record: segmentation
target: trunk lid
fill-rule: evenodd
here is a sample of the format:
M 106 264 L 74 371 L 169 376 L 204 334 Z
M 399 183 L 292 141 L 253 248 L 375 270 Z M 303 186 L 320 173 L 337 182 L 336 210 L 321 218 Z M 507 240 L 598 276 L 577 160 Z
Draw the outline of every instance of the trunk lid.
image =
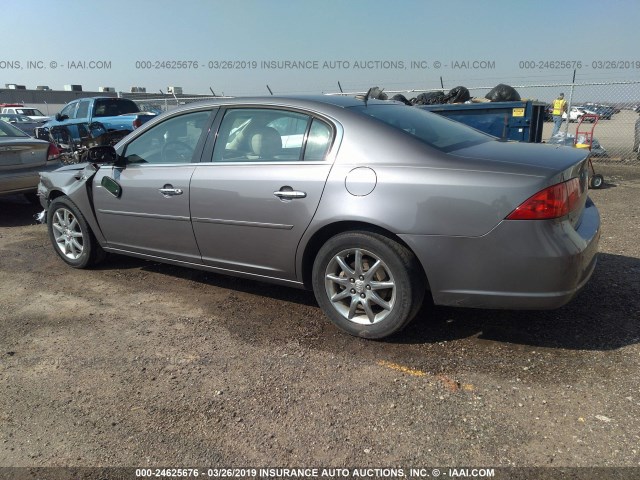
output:
M 576 229 L 579 225 L 588 196 L 588 179 L 589 175 L 588 164 L 589 150 L 571 147 L 554 145 L 512 142 L 492 141 L 451 152 L 450 155 L 471 159 L 525 166 L 528 174 L 536 174 L 547 179 L 542 185 L 540 190 L 555 184 L 565 182 L 573 178 L 578 178 L 580 187 L 578 204 L 576 208 L 567 215 L 568 220 Z

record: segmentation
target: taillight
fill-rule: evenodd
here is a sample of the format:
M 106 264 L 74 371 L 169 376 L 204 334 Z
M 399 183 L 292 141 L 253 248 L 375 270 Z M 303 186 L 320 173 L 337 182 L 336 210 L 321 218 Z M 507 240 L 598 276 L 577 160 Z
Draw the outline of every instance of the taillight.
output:
M 133 127 L 134 129 L 138 128 L 142 125 L 142 121 L 139 119 L 135 119 L 133 122 Z
M 48 148 L 47 157 L 47 161 L 49 161 L 56 160 L 60 155 L 60 151 L 56 145 L 52 143 L 50 143 Z
M 527 200 L 514 210 L 507 218 L 507 220 L 537 220 L 558 218 L 566 215 L 575 209 L 579 202 L 580 196 L 580 183 L 577 177 L 565 182 L 551 186 L 539 192 Z

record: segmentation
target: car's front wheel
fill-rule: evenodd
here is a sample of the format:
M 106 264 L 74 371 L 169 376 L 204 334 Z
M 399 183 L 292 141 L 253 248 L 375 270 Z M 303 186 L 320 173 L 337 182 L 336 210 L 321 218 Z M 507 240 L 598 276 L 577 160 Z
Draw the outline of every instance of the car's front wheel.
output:
M 61 197 L 52 201 L 48 209 L 47 218 L 47 226 L 50 238 L 56 253 L 69 265 L 75 268 L 85 268 L 93 265 L 103 258 L 104 252 L 98 243 L 78 207 L 68 197 Z
M 384 338 L 402 329 L 412 320 L 421 306 L 425 291 L 424 275 L 414 254 L 401 244 L 382 235 L 369 232 L 346 232 L 335 236 L 328 240 L 318 253 L 313 266 L 313 288 L 317 300 L 323 310 L 337 327 L 352 335 L 374 339 Z

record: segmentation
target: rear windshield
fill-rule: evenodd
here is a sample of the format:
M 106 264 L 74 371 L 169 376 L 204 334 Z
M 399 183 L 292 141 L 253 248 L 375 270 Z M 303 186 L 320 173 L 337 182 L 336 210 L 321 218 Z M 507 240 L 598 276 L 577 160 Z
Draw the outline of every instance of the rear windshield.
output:
M 360 105 L 352 108 L 372 117 L 382 122 L 417 138 L 432 147 L 445 152 L 449 152 L 493 140 L 494 138 L 460 123 L 445 118 L 439 115 L 409 106 L 393 104 L 383 105 Z
M 100 99 L 95 101 L 94 117 L 99 117 L 116 116 L 126 114 L 131 114 L 140 112 L 137 106 L 132 100 L 113 98 L 115 99 Z
M 15 137 L 29 137 L 26 134 L 17 128 L 1 120 L 0 121 L 0 138 Z

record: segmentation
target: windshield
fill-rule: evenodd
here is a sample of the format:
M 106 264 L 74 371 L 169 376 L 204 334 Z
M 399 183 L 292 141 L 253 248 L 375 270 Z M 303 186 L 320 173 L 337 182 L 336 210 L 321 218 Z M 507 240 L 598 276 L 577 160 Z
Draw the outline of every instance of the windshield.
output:
M 0 139 L 10 137 L 29 137 L 26 134 L 17 128 L 1 120 L 0 121 Z
M 115 99 L 102 99 L 96 100 L 94 117 L 118 116 L 119 115 L 136 113 L 140 112 L 137 106 L 132 100 L 113 98 Z
M 496 140 L 494 138 L 457 122 L 445 118 L 436 114 L 425 111 L 415 107 L 394 104 L 382 105 L 363 105 L 352 108 L 416 137 L 430 146 L 444 152 L 449 152 L 492 140 Z
M 37 109 L 33 108 L 26 108 L 24 109 L 16 109 L 16 113 L 24 115 L 29 116 L 45 116 L 42 112 Z

